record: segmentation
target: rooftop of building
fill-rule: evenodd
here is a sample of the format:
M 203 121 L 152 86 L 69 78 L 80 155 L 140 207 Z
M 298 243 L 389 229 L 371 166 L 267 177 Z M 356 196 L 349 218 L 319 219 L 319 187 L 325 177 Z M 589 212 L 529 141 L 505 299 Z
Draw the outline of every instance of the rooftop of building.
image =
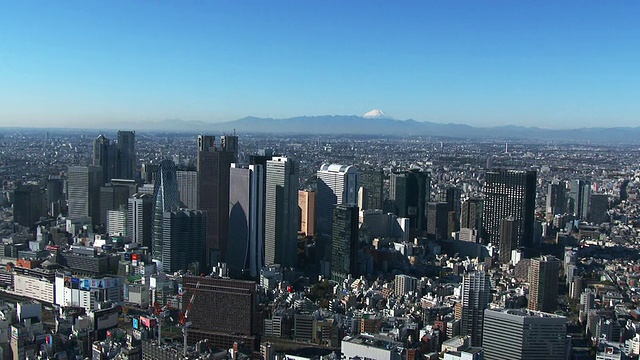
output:
M 396 342 L 391 338 L 386 336 L 380 335 L 375 335 L 366 333 L 362 333 L 352 337 L 347 337 L 342 340 L 348 342 L 354 344 L 369 346 L 381 349 L 385 349 L 390 350 L 400 347 L 401 343 Z
M 487 309 L 487 311 L 492 311 L 506 314 L 511 315 L 523 317 L 548 318 L 564 318 L 564 316 L 547 313 L 539 311 L 535 311 L 526 309 Z

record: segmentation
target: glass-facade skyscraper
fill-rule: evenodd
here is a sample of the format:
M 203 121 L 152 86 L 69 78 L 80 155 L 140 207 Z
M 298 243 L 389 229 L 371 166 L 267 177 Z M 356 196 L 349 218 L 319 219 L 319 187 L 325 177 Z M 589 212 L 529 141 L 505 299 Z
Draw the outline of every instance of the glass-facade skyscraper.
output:
M 500 241 L 500 226 L 501 220 L 512 216 L 516 222 L 517 232 L 517 246 L 529 247 L 533 242 L 536 189 L 536 181 L 537 173 L 533 171 L 502 170 L 486 172 L 484 188 L 485 195 L 483 213 L 483 223 L 485 230 L 485 240 L 499 247 Z
M 179 209 L 179 196 L 176 173 L 175 164 L 170 160 L 164 160 L 160 163 L 155 185 L 155 202 L 153 216 L 153 228 L 152 251 L 152 255 L 154 259 L 162 261 L 163 245 L 163 216 L 164 212 L 175 211 Z

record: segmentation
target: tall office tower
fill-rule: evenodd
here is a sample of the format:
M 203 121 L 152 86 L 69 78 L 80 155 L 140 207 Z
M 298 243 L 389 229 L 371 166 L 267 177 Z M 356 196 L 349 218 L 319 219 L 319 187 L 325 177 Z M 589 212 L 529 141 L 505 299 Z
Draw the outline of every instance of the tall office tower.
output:
M 122 179 L 133 179 L 135 175 L 136 162 L 135 139 L 135 131 L 118 131 L 117 136 L 117 162 L 116 177 Z
M 508 217 L 513 216 L 517 223 L 517 246 L 529 247 L 533 244 L 535 200 L 536 194 L 536 171 L 518 171 L 502 169 L 498 171 L 491 171 L 486 173 L 484 189 L 485 196 L 483 214 L 483 223 L 486 233 L 486 240 L 499 248 L 499 240 L 500 220 Z
M 515 359 L 524 360 L 567 360 L 567 332 L 566 325 L 568 320 L 564 317 L 546 313 L 529 311 L 522 309 L 486 309 L 484 315 L 483 344 L 485 359 L 490 360 L 511 360 Z
M 300 209 L 300 231 L 307 236 L 314 236 L 315 234 L 316 210 L 317 192 L 313 191 L 301 190 L 298 193 L 298 205 Z
M 462 301 L 461 335 L 470 335 L 472 346 L 481 346 L 482 342 L 482 331 L 483 327 L 484 311 L 488 306 L 491 300 L 491 287 L 489 274 L 482 271 L 476 271 L 465 274 L 463 278 L 461 295 Z
M 403 274 L 395 276 L 395 294 L 398 296 L 402 296 L 410 292 L 414 292 L 417 290 L 418 280 L 417 278 L 413 277 Z
M 324 235 L 330 235 L 332 227 L 331 224 L 333 211 L 333 207 L 338 204 L 357 204 L 358 178 L 358 174 L 357 169 L 353 166 L 334 164 L 323 164 L 317 174 L 317 228 L 318 232 Z
M 384 199 L 383 193 L 384 185 L 384 170 L 366 170 L 359 173 L 358 180 L 358 184 L 361 190 L 364 189 L 365 196 L 363 198 L 361 210 L 379 209 L 383 209 Z
M 517 243 L 517 223 L 515 219 L 511 216 L 505 219 L 501 219 L 500 224 L 500 230 L 499 235 L 500 239 L 499 257 L 501 264 L 508 264 L 511 260 L 511 256 L 512 250 L 516 249 Z
M 578 179 L 571 181 L 571 189 L 570 187 L 568 206 L 569 207 L 568 212 L 574 214 L 577 218 L 581 220 L 586 221 L 588 216 L 588 209 L 589 201 L 591 193 L 591 189 L 590 184 Z
M 548 185 L 547 197 L 546 200 L 546 212 L 548 216 L 552 216 L 558 214 L 564 214 L 566 210 L 566 206 L 567 202 L 565 196 L 566 190 L 564 184 L 557 181 L 554 181 Z
M 167 211 L 163 213 L 162 270 L 167 273 L 171 273 L 181 270 L 191 270 L 192 273 L 198 274 L 205 270 L 205 258 L 206 254 L 201 250 L 205 248 L 206 234 L 206 215 L 203 211 L 182 209 L 175 211 Z
M 152 231 L 153 217 L 154 199 L 152 195 L 140 193 L 137 193 L 128 199 L 127 236 L 130 237 L 132 242 L 144 246 L 151 248 L 152 244 Z
M 198 290 L 193 298 L 193 302 L 188 319 L 192 324 L 188 332 L 188 344 L 194 344 L 201 340 L 208 339 L 212 346 L 217 348 L 228 349 L 233 347 L 234 342 L 243 343 L 255 350 L 258 348 L 257 337 L 259 330 L 257 326 L 257 284 L 252 281 L 247 281 L 219 278 L 191 276 L 185 276 L 183 280 L 183 288 L 185 292 L 183 296 L 183 309 L 188 304 L 197 286 Z
M 609 207 L 609 202 L 608 195 L 604 194 L 591 194 L 590 198 L 588 216 L 588 221 L 598 224 L 611 221 L 607 212 Z
M 103 179 L 102 174 L 102 169 L 97 166 L 73 166 L 68 168 L 68 217 L 71 219 L 77 219 L 86 217 L 90 217 L 94 226 L 100 223 L 100 188 Z
M 417 169 L 413 169 L 405 172 L 391 174 L 390 183 L 390 200 L 393 205 L 393 212 L 400 217 L 410 218 L 410 228 L 419 235 L 427 231 L 427 204 L 430 200 L 431 187 L 429 174 Z
M 101 167 L 103 177 L 102 184 L 108 183 L 111 179 L 115 177 L 116 149 L 111 145 L 110 140 L 101 134 L 93 141 L 93 152 L 92 165 Z
M 229 231 L 228 227 L 229 203 L 229 176 L 231 164 L 237 161 L 237 137 L 233 136 L 221 137 L 221 146 L 216 146 L 214 136 L 204 135 L 198 135 L 198 144 L 197 168 L 198 174 L 198 208 L 207 212 L 207 259 L 209 264 L 214 264 L 219 260 L 226 261 L 226 254 Z
M 555 311 L 557 306 L 558 285 L 558 281 L 560 265 L 560 261 L 553 256 L 549 255 L 545 255 L 538 258 L 531 259 L 529 271 L 529 282 L 530 286 L 528 308 L 535 311 L 541 311 L 551 313 Z
M 44 208 L 44 191 L 37 185 L 24 185 L 20 184 L 14 191 L 13 212 L 14 221 L 23 226 L 31 228 L 35 228 L 36 224 L 45 213 Z
M 152 237 L 152 253 L 153 259 L 162 261 L 164 235 L 163 228 L 163 216 L 164 212 L 176 211 L 179 207 L 179 196 L 176 175 L 175 164 L 170 160 L 165 159 L 160 163 L 155 185 Z
M 359 248 L 358 227 L 359 219 L 357 206 L 352 204 L 339 204 L 334 207 L 333 214 L 331 245 L 331 278 L 340 283 L 346 279 L 350 273 L 356 279 L 359 275 L 357 258 Z
M 106 225 L 107 215 L 108 210 L 117 210 L 121 206 L 127 207 L 130 189 L 125 186 L 113 186 L 110 184 L 106 184 L 109 186 L 104 186 L 100 188 L 100 224 Z
M 459 225 L 459 214 L 454 211 L 449 211 L 448 214 L 448 227 L 447 234 L 448 236 L 460 230 Z
M 176 173 L 177 176 L 178 188 L 180 196 L 180 201 L 183 207 L 190 209 L 198 209 L 198 187 L 197 183 L 198 177 L 198 172 L 194 170 L 178 170 Z
M 481 232 L 482 227 L 483 209 L 483 199 L 471 198 L 465 200 L 462 205 L 461 209 L 460 220 L 460 228 L 478 230 L 476 231 Z
M 51 216 L 56 217 L 60 214 L 63 202 L 64 202 L 64 181 L 58 176 L 50 175 L 47 181 L 46 194 L 47 200 L 46 204 L 48 212 Z
M 440 202 L 446 202 L 449 211 L 453 211 L 460 216 L 461 212 L 461 200 L 462 190 L 455 186 L 447 186 L 441 194 Z
M 448 216 L 449 214 L 447 202 L 429 202 L 427 210 L 427 234 L 431 239 L 438 240 L 445 240 L 449 238 L 448 229 Z
M 263 221 L 264 217 L 263 194 L 264 168 L 260 165 L 251 165 L 247 168 L 237 168 L 233 163 L 230 170 L 229 215 L 229 248 L 234 250 L 227 253 L 227 263 L 231 277 L 238 277 L 245 274 L 255 277 L 259 276 L 260 270 L 264 265 L 264 232 Z
M 298 162 L 285 157 L 275 157 L 267 161 L 266 172 L 266 194 L 265 217 L 265 265 L 279 264 L 285 267 L 292 267 L 296 265 L 297 257 L 298 203 L 298 191 L 299 177 Z

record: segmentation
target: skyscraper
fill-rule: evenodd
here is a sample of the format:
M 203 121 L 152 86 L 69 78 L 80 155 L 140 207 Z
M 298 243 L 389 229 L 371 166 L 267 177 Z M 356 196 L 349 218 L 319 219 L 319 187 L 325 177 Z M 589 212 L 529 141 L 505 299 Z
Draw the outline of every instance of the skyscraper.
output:
M 237 156 L 237 136 L 221 136 L 220 146 L 216 146 L 215 137 L 207 135 L 198 135 L 198 155 L 197 160 L 198 182 L 198 208 L 207 212 L 207 255 L 209 264 L 213 264 L 219 260 L 226 261 L 226 254 L 228 237 L 229 195 L 229 176 L 231 164 L 236 162 Z
M 165 159 L 161 161 L 156 179 L 154 195 L 155 201 L 153 215 L 152 255 L 154 259 L 162 261 L 164 235 L 163 228 L 163 216 L 164 212 L 176 211 L 179 207 L 179 197 L 176 176 L 175 164 L 170 160 Z
M 359 277 L 357 258 L 359 248 L 358 227 L 358 209 L 356 205 L 350 204 L 339 204 L 334 207 L 333 214 L 333 224 L 331 242 L 331 279 L 340 282 L 345 280 L 350 273 L 354 277 Z
M 557 306 L 558 286 L 558 279 L 559 275 L 560 261 L 551 255 L 545 255 L 538 258 L 531 259 L 529 274 L 529 282 L 530 286 L 528 308 L 535 311 L 541 311 L 551 313 L 555 311 Z
M 153 216 L 154 200 L 152 196 L 147 194 L 138 193 L 128 199 L 128 210 L 127 225 L 128 229 L 127 234 L 131 239 L 132 242 L 137 244 L 151 248 L 152 242 L 152 230 Z
M 464 201 L 461 209 L 460 226 L 462 228 L 467 228 L 479 230 L 482 228 L 482 217 L 483 203 L 482 199 L 471 198 Z
M 201 250 L 205 247 L 206 235 L 206 215 L 203 211 L 182 209 L 175 211 L 167 211 L 163 213 L 162 269 L 164 272 L 171 273 L 181 270 L 190 270 L 194 273 L 198 274 L 204 270 L 205 259 L 206 254 Z
M 390 200 L 393 205 L 393 212 L 400 217 L 410 218 L 410 227 L 416 235 L 422 235 L 427 229 L 427 205 L 430 200 L 431 185 L 429 173 L 416 169 L 408 171 L 391 174 L 390 183 Z
M 483 199 L 471 198 L 464 201 L 461 208 L 460 223 L 460 240 L 467 241 L 476 241 L 483 237 L 483 226 L 482 222 L 483 214 Z
M 136 162 L 135 139 L 135 131 L 118 131 L 117 136 L 118 143 L 117 144 L 117 164 L 116 177 L 123 179 L 133 179 L 135 174 Z
M 588 214 L 588 209 L 589 201 L 591 193 L 591 188 L 589 183 L 585 183 L 583 180 L 577 179 L 571 181 L 571 186 L 569 194 L 570 197 L 568 203 L 568 212 L 573 214 L 579 219 L 584 221 L 587 220 Z
M 300 209 L 300 231 L 304 233 L 307 236 L 314 236 L 315 234 L 316 212 L 317 192 L 313 191 L 300 190 L 298 194 L 298 205 Z
M 384 198 L 383 194 L 384 184 L 384 174 L 383 170 L 366 170 L 359 173 L 358 182 L 360 189 L 364 189 L 364 195 L 361 210 L 378 209 L 383 209 Z
M 320 233 L 326 235 L 331 235 L 331 224 L 333 215 L 333 207 L 338 204 L 357 204 L 358 178 L 358 174 L 357 169 L 353 166 L 334 164 L 323 164 L 317 174 L 317 228 Z
M 609 222 L 610 218 L 607 212 L 609 207 L 608 195 L 604 194 L 591 194 L 590 198 L 588 216 L 588 220 L 596 224 L 600 224 L 604 222 Z
M 546 202 L 546 210 L 547 216 L 552 216 L 558 214 L 565 214 L 567 202 L 565 196 L 566 189 L 563 183 L 556 181 L 549 184 L 548 183 L 548 188 Z
M 23 226 L 31 228 L 35 228 L 36 224 L 45 213 L 44 208 L 44 192 L 38 185 L 32 184 L 21 184 L 14 190 L 13 213 L 14 221 Z
M 453 211 L 460 216 L 461 212 L 461 200 L 462 190 L 455 186 L 447 186 L 441 194 L 440 201 L 446 203 L 449 212 Z
M 263 193 L 264 168 L 260 165 L 251 165 L 247 168 L 237 168 L 233 163 L 230 172 L 230 187 L 229 200 L 230 204 L 229 215 L 229 248 L 234 250 L 227 253 L 227 263 L 232 277 L 237 277 L 246 272 L 253 277 L 257 277 L 264 264 L 264 231 L 263 222 L 264 218 Z
M 533 245 L 533 232 L 536 190 L 536 171 L 530 171 L 502 170 L 496 171 L 490 171 L 486 173 L 484 189 L 485 196 L 483 214 L 483 223 L 486 232 L 485 236 L 487 241 L 499 247 L 500 220 L 512 216 L 517 222 L 517 245 L 527 247 Z
M 68 168 L 68 217 L 71 219 L 77 219 L 86 217 L 90 217 L 94 226 L 100 223 L 100 187 L 103 180 L 101 167 L 97 166 L 73 166 Z
M 110 140 L 101 134 L 93 141 L 93 150 L 92 165 L 101 167 L 103 177 L 101 185 L 108 183 L 115 176 L 116 154 L 116 149 L 111 145 Z
M 564 317 L 546 313 L 529 311 L 522 309 L 517 310 L 513 309 L 486 309 L 484 315 L 483 347 L 485 352 L 485 358 L 489 360 L 511 360 L 515 359 L 526 360 L 565 360 L 567 356 L 567 335 L 566 324 L 568 320 Z
M 125 186 L 114 186 L 110 184 L 106 184 L 109 186 L 104 186 L 100 188 L 100 224 L 106 225 L 107 215 L 108 210 L 118 210 L 122 205 L 125 209 L 128 206 L 129 188 Z
M 428 202 L 427 217 L 428 218 L 427 225 L 427 235 L 431 238 L 437 240 L 445 240 L 449 238 L 448 229 L 448 204 L 445 202 Z
M 198 187 L 197 183 L 198 177 L 198 172 L 194 170 L 177 170 L 176 172 L 179 192 L 180 196 L 180 201 L 183 207 L 190 209 L 198 209 Z
M 517 243 L 517 224 L 514 218 L 511 216 L 505 219 L 501 219 L 500 223 L 499 242 L 500 246 L 499 251 L 499 259 L 502 264 L 508 264 L 511 260 L 511 254 L 512 250 L 516 249 Z
M 64 201 L 64 183 L 60 176 L 56 176 L 50 175 L 47 181 L 46 194 L 47 201 L 46 205 L 50 215 L 56 217 L 60 214 L 61 208 Z
M 482 271 L 474 271 L 464 275 L 462 285 L 462 294 L 461 292 L 462 301 L 461 334 L 470 336 L 472 346 L 481 346 L 482 342 L 482 333 L 484 316 L 484 312 L 491 300 L 491 287 L 489 274 Z
M 298 202 L 298 189 L 299 179 L 297 161 L 284 157 L 275 157 L 267 161 L 266 174 L 265 238 L 265 265 L 280 264 L 284 267 L 291 267 L 295 266 L 297 258 Z

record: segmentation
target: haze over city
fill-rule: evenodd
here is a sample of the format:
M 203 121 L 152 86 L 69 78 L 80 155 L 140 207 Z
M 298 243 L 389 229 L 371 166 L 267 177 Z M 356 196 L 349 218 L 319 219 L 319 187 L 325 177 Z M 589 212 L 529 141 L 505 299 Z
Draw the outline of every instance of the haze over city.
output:
M 636 3 L 585 2 L 580 4 L 549 1 L 523 2 L 492 1 L 417 2 L 351 1 L 300 2 L 296 1 L 135 2 L 118 1 L 110 2 L 5 2 L 0 13 L 0 126 L 43 127 L 99 127 L 108 122 L 140 122 L 173 119 L 210 122 L 232 121 L 248 116 L 280 118 L 308 115 L 361 115 L 377 107 L 395 118 L 479 126 L 516 125 L 561 128 L 612 126 L 636 126 L 640 111 L 636 103 L 640 88 L 637 14 L 640 6 Z

